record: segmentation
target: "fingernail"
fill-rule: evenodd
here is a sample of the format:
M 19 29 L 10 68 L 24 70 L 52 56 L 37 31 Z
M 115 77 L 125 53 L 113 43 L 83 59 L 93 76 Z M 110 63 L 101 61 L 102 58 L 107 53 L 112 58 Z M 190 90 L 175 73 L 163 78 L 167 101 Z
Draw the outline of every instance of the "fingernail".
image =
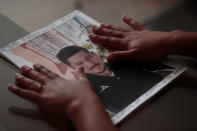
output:
M 40 68 L 41 65 L 39 64 L 34 64 L 33 67 L 36 68 Z
M 88 38 L 92 38 L 93 36 L 93 34 L 91 32 L 88 36 L 90 37 Z
M 94 25 L 95 26 L 92 26 L 93 31 L 94 30 L 98 29 L 98 27 Z
M 8 83 L 8 87 L 11 87 L 13 85 L 9 84 Z
M 100 26 L 102 27 L 105 27 L 105 24 L 103 23 L 102 22 Z
M 32 69 L 27 66 L 25 65 L 20 68 L 22 69 L 20 70 L 25 71 Z
M 17 72 L 15 75 L 16 80 L 18 78 L 19 78 L 23 77 L 19 74 Z
M 121 17 L 124 18 L 127 16 L 123 14 L 122 13 Z
M 8 90 L 12 92 L 15 91 L 12 89 L 17 89 L 17 86 L 16 86 L 9 84 L 8 85 Z
M 24 69 L 28 69 L 28 66 L 25 65 L 21 67 Z
M 113 55 L 111 54 L 110 53 L 107 57 L 108 62 L 109 61 L 113 60 Z
M 8 84 L 8 89 L 11 90 L 12 88 L 16 88 L 16 87 L 10 84 Z

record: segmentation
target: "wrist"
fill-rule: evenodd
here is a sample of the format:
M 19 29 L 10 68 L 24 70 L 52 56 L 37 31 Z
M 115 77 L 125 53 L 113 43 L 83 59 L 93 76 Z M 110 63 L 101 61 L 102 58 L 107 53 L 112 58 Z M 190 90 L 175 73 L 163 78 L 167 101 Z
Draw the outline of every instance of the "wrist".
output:
M 111 121 L 109 116 L 105 110 L 105 109 L 101 102 L 96 95 L 94 96 L 84 98 L 86 99 L 81 99 L 78 101 L 73 102 L 70 106 L 66 111 L 66 113 L 69 118 L 74 126 L 76 130 L 85 131 L 93 131 L 91 130 L 98 131 L 117 131 L 116 127 L 113 125 Z
M 168 33 L 168 39 L 167 46 L 169 47 L 167 47 L 169 50 L 169 54 L 177 54 L 177 49 L 179 48 L 181 40 L 183 35 L 182 36 L 183 32 L 184 31 L 179 30 L 175 30 Z
M 78 115 L 85 110 L 89 110 L 90 107 L 94 105 L 94 107 L 97 103 L 101 103 L 100 102 L 99 98 L 95 95 L 87 95 L 87 97 L 83 98 L 77 99 L 70 103 L 69 105 L 65 110 L 66 114 L 69 118 L 72 122 L 72 120 L 75 121 L 74 119 L 78 119 L 76 118 L 81 115 Z

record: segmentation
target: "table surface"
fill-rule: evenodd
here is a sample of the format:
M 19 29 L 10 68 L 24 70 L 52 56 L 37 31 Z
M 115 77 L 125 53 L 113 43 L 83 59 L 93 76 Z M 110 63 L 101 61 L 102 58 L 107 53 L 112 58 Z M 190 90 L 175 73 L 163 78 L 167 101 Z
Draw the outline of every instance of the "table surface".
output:
M 120 125 L 118 125 L 121 131 L 144 131 L 148 130 L 157 131 L 172 131 L 186 131 L 184 130 L 196 131 L 197 129 L 196 120 L 197 122 L 197 105 L 196 101 L 197 97 L 197 62 L 193 59 L 182 57 L 173 57 L 186 63 L 190 66 L 190 69 L 183 74 L 180 78 L 175 81 L 164 90 L 151 100 L 138 109 L 133 113 L 126 118 Z M 20 98 L 8 92 L 7 87 L 7 83 L 14 83 L 13 78 L 15 72 L 19 70 L 11 64 L 7 62 L 2 58 L 0 58 L 0 80 L 1 84 L 0 93 L 0 130 L 6 129 L 12 131 L 33 131 L 37 130 L 48 131 L 55 131 L 55 129 L 51 126 L 32 115 L 32 118 L 27 117 L 23 116 L 29 114 L 35 114 L 35 111 L 31 109 L 36 109 L 35 105 L 32 104 L 27 101 Z M 189 1 L 184 1 L 173 8 L 169 9 L 164 12 L 145 21 L 144 24 L 151 29 L 154 30 L 170 31 L 176 29 L 180 29 L 190 31 L 197 31 L 197 9 L 195 6 L 197 2 L 194 0 L 187 0 Z M 2 47 L 11 42 L 20 38 L 28 33 L 28 32 L 11 21 L 4 16 L 0 14 L 0 46 Z M 17 115 L 21 113 L 22 111 L 23 115 Z

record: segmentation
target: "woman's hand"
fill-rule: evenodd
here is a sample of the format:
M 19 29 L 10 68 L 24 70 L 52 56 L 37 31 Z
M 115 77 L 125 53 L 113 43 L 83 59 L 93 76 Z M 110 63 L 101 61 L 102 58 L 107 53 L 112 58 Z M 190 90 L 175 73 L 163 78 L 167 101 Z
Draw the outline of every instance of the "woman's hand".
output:
M 91 84 L 82 72 L 75 72 L 76 76 L 78 76 L 79 77 L 74 80 L 66 80 L 62 78 L 58 75 L 50 71 L 44 67 L 40 65 L 34 65 L 34 69 L 32 69 L 24 65 L 21 69 L 23 75 L 17 74 L 15 75 L 15 79 L 17 86 L 11 85 L 9 85 L 8 89 L 13 93 L 36 104 L 43 110 L 53 114 L 57 116 L 60 116 L 65 117 L 66 111 L 68 111 L 73 105 L 78 104 L 92 98 L 96 97 L 92 89 L 91 90 L 92 86 Z
M 122 18 L 124 22 L 131 26 L 134 30 L 125 29 L 111 25 L 101 24 L 101 26 L 99 27 L 93 26 L 92 29 L 94 33 L 95 34 L 90 34 L 89 37 L 93 42 L 110 49 L 116 50 L 112 52 L 111 51 L 107 58 L 109 62 L 131 61 L 153 61 L 158 60 L 164 57 L 170 53 L 171 52 L 170 43 L 171 37 L 171 33 L 167 32 L 151 31 L 147 29 L 143 26 L 137 22 L 125 16 L 122 17 Z
M 17 86 L 13 85 L 9 85 L 8 88 L 11 92 L 38 105 L 41 110 L 51 115 L 51 114 L 55 116 L 59 121 L 62 118 L 68 118 L 72 123 L 77 131 L 117 131 L 116 127 L 112 123 L 103 105 L 92 89 L 92 85 L 83 73 L 83 69 L 80 69 L 79 72 L 73 72 L 74 77 L 75 75 L 75 80 L 66 80 L 62 78 L 58 75 L 48 70 L 44 67 L 40 65 L 34 65 L 34 70 L 24 65 L 21 69 L 22 75 L 16 73 L 15 79 Z

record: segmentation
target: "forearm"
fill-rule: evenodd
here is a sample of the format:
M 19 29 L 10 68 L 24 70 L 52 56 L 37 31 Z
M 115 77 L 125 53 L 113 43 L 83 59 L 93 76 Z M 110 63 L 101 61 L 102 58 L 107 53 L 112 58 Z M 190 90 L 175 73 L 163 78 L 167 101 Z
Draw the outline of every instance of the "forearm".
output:
M 193 57 L 197 58 L 197 32 L 193 32 L 177 31 L 172 31 L 174 32 L 170 32 L 170 42 L 171 54 L 175 54 L 187 56 Z
M 110 118 L 106 112 L 104 107 L 98 98 L 90 98 L 90 99 L 80 102 L 73 103 L 72 107 L 66 112 L 74 125 L 76 130 L 79 131 L 117 131 L 117 129 L 112 123 L 110 119 Z

